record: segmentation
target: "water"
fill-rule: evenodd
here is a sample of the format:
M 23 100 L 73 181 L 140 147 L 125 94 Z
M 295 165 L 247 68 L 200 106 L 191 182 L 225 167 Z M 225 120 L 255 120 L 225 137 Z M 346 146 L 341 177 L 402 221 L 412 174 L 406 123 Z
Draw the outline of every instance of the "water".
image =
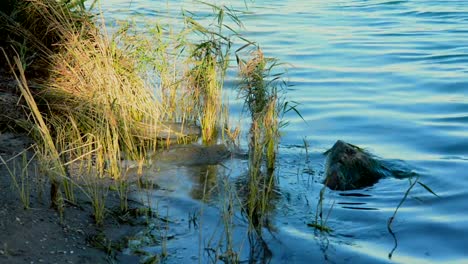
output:
M 265 238 L 273 254 L 272 263 L 308 263 L 312 261 L 339 263 L 468 263 L 468 190 L 468 12 L 468 1 L 442 1 L 428 0 L 396 1 L 358 0 L 276 1 L 260 0 L 249 4 L 250 13 L 240 16 L 246 27 L 244 34 L 261 45 L 267 56 L 272 56 L 290 64 L 288 74 L 291 87 L 288 92 L 288 99 L 300 103 L 299 110 L 306 122 L 294 114 L 286 115 L 290 125 L 285 128 L 280 148 L 280 168 L 278 174 L 282 195 L 275 210 L 274 224 L 277 230 Z M 321 184 L 324 159 L 321 153 L 332 145 L 338 138 L 365 148 L 385 159 L 399 159 L 420 175 L 420 180 L 440 196 L 436 197 L 417 184 L 396 216 L 393 226 L 398 245 L 391 260 L 387 257 L 395 243 L 387 229 L 387 222 L 409 186 L 408 181 L 392 178 L 383 179 L 372 187 L 357 192 L 366 196 L 346 196 L 350 192 L 326 191 L 325 206 L 326 211 L 333 205 L 327 224 L 334 231 L 327 235 L 319 234 L 305 224 L 313 219 Z M 168 194 L 154 194 L 161 204 L 169 206 L 184 224 L 187 220 L 187 212 L 204 207 L 205 219 L 204 233 L 209 233 L 218 223 L 216 205 L 191 199 L 190 193 L 204 182 L 199 172 L 173 171 L 171 180 L 179 177 L 180 191 Z M 109 19 L 120 19 L 130 15 L 138 15 L 138 19 L 157 18 L 171 18 L 164 9 L 180 10 L 179 1 L 171 1 L 168 5 L 149 0 L 137 0 L 133 1 L 111 0 L 102 5 Z M 184 262 L 198 262 L 201 251 L 198 247 L 200 233 L 181 224 L 179 232 L 185 235 L 169 244 L 169 253 Z M 246 226 L 238 215 L 236 237 L 240 242 Z M 310 144 L 310 164 L 305 163 L 304 139 Z M 242 162 L 232 163 L 231 173 L 242 171 L 245 166 Z M 184 7 L 193 10 L 200 10 L 196 4 L 186 1 Z M 232 109 L 241 109 L 235 102 Z

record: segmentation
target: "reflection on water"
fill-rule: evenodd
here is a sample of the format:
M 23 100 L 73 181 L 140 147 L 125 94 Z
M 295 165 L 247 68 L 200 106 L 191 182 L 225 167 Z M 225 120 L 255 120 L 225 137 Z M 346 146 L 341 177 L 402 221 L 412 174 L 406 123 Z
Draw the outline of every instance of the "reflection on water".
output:
M 300 103 L 299 111 L 307 123 L 294 115 L 286 115 L 290 125 L 284 129 L 279 154 L 278 188 L 282 194 L 275 203 L 273 225 L 276 229 L 263 237 L 272 253 L 271 263 L 304 263 L 329 261 L 335 263 L 389 263 L 388 254 L 394 245 L 387 229 L 387 222 L 409 186 L 407 179 L 384 178 L 372 187 L 356 191 L 340 192 L 325 190 L 325 210 L 335 204 L 326 224 L 333 229 L 324 243 L 307 224 L 313 220 L 322 182 L 324 157 L 322 153 L 338 139 L 352 142 L 387 160 L 401 160 L 420 175 L 420 180 L 441 197 L 435 197 L 420 186 L 416 185 L 396 216 L 393 227 L 398 239 L 398 248 L 390 261 L 398 263 L 463 262 L 468 257 L 465 246 L 468 242 L 468 141 L 468 41 L 468 4 L 464 1 L 417 0 L 409 1 L 361 0 L 285 1 L 257 0 L 249 4 L 249 13 L 240 16 L 246 27 L 245 36 L 259 42 L 266 55 L 275 57 L 292 65 L 288 71 L 291 88 L 288 93 L 289 98 Z M 246 174 L 246 162 L 237 160 L 224 162 L 222 166 L 203 168 L 178 167 L 169 171 L 173 191 L 154 195 L 154 199 L 167 204 L 176 219 L 187 221 L 187 213 L 197 208 L 203 212 L 199 230 L 180 238 L 170 246 L 173 254 L 185 262 L 206 261 L 197 246 L 221 241 L 225 232 L 219 219 L 218 202 L 202 203 L 198 200 L 211 194 L 212 200 L 222 200 L 226 190 L 207 193 L 221 182 L 234 182 Z M 200 7 L 189 1 L 158 2 L 147 0 L 109 0 L 102 4 L 108 18 L 122 18 L 128 15 L 137 15 L 137 22 L 153 18 L 167 18 L 174 20 L 182 2 L 193 11 Z M 245 247 L 248 227 L 239 212 L 233 212 L 232 244 L 245 261 L 249 254 Z M 226 93 L 231 97 L 231 115 L 237 115 L 242 107 L 235 91 L 227 89 Z M 235 86 L 237 76 L 231 71 L 229 83 Z M 309 144 L 308 151 L 303 146 L 304 136 Z M 232 4 L 243 6 L 243 0 Z
M 193 174 L 192 178 L 196 185 L 190 192 L 190 195 L 193 199 L 205 201 L 209 201 L 213 195 L 216 195 L 216 193 L 218 182 L 218 165 L 206 165 L 204 166 L 194 167 L 193 169 L 195 173 Z

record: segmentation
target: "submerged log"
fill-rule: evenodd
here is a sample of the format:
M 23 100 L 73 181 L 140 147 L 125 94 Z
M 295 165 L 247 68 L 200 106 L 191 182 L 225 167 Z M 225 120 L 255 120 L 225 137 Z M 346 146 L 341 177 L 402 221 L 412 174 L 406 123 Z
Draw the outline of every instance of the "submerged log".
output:
M 196 139 L 200 136 L 201 132 L 200 127 L 194 124 L 181 123 L 177 122 L 160 122 L 156 124 L 150 124 L 141 122 L 136 124 L 136 128 L 134 130 L 136 137 L 144 139 L 174 140 L 172 141 L 184 140 L 191 141 Z
M 187 144 L 185 145 L 178 145 L 154 154 L 154 159 L 156 163 L 166 163 L 177 165 L 187 166 L 206 165 L 213 165 L 218 164 L 229 158 L 234 155 L 224 144 L 219 144 L 206 146 L 197 144 Z
M 194 166 L 217 165 L 231 158 L 240 159 L 247 159 L 249 155 L 238 150 L 233 151 L 223 144 L 207 145 L 193 144 L 180 144 L 170 146 L 169 148 L 160 150 L 149 155 L 150 165 L 157 168 L 169 166 Z M 122 167 L 126 169 L 134 169 L 138 167 L 138 162 L 130 160 L 122 160 L 121 163 Z
M 348 190 L 357 189 L 373 185 L 380 179 L 386 175 L 386 169 L 377 158 L 364 150 L 354 145 L 338 140 L 333 147 L 324 153 L 327 157 L 325 172 L 325 179 L 324 184 L 334 190 Z

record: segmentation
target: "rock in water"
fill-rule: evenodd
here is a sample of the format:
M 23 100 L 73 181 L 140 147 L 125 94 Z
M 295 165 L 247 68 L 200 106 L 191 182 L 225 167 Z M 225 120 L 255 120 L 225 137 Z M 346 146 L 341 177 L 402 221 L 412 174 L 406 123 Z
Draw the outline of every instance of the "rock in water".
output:
M 338 140 L 333 146 L 333 147 L 324 153 L 327 157 L 325 172 L 326 177 L 324 183 L 325 185 L 334 190 L 348 190 L 357 189 L 373 185 L 381 178 L 385 176 L 385 169 L 376 158 L 364 150 L 354 145 Z

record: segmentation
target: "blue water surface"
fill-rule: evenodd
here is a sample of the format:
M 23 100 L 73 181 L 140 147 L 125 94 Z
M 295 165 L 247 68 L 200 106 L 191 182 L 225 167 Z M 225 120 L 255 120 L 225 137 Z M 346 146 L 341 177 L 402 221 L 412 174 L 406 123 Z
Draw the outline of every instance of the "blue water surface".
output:
M 278 176 L 283 197 L 276 209 L 275 224 L 278 228 L 267 240 L 273 255 L 271 263 L 308 263 L 312 261 L 338 263 L 468 263 L 468 1 L 436 0 L 387 1 L 379 0 L 279 0 L 247 1 L 248 13 L 239 15 L 246 28 L 241 30 L 246 37 L 259 43 L 267 56 L 275 57 L 288 64 L 288 78 L 290 85 L 286 99 L 299 103 L 298 109 L 304 120 L 293 112 L 285 115 L 289 125 L 283 129 L 280 151 Z M 348 196 L 349 192 L 326 191 L 324 207 L 329 214 L 326 224 L 334 230 L 329 234 L 320 234 L 306 224 L 313 220 L 320 190 L 324 163 L 322 153 L 339 138 L 367 149 L 384 159 L 401 161 L 420 176 L 419 180 L 432 189 L 439 197 L 434 196 L 420 185 L 416 185 L 400 209 L 392 225 L 399 245 L 390 260 L 388 256 L 395 244 L 387 228 L 387 223 L 409 186 L 408 179 L 385 178 L 370 188 L 358 191 L 366 196 Z M 192 11 L 207 12 L 199 3 L 189 1 L 109 0 L 101 5 L 110 22 L 131 17 L 137 21 L 146 21 L 150 19 L 172 19 L 183 7 Z M 171 243 L 168 252 L 184 263 L 208 261 L 190 247 L 191 241 L 199 242 L 199 232 L 195 232 Z M 201 205 L 196 201 L 176 203 L 180 196 L 166 202 L 184 212 Z M 230 92 L 226 92 L 232 96 L 232 116 L 239 115 L 242 103 L 235 99 L 236 92 Z M 223 2 L 245 10 L 243 1 Z M 206 211 L 207 217 L 215 217 L 216 213 L 209 206 Z M 304 140 L 308 142 L 309 162 L 306 162 Z M 236 75 L 230 75 L 228 82 L 235 83 Z M 207 225 L 218 223 L 207 220 Z M 240 222 L 239 229 L 246 230 Z

